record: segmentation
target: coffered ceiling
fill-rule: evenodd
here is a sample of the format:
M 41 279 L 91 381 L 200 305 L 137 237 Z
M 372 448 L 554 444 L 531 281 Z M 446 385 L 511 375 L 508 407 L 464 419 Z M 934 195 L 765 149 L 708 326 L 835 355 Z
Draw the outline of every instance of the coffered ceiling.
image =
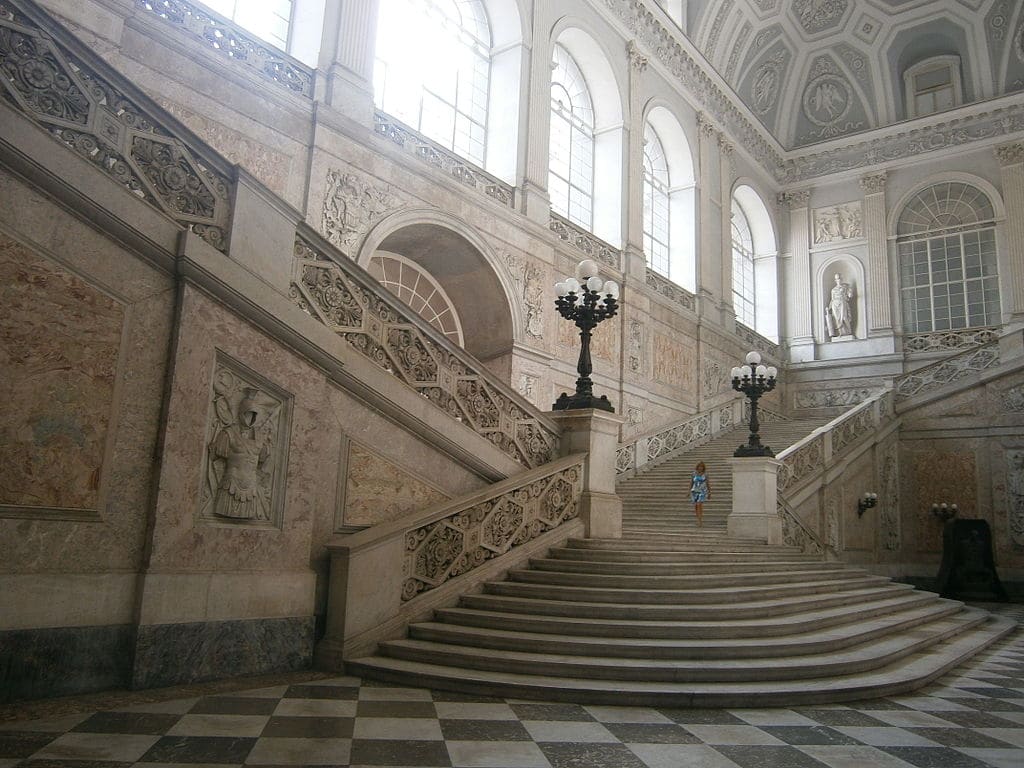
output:
M 794 149 L 908 120 L 903 74 L 908 67 L 934 56 L 959 56 L 964 104 L 982 102 L 1016 92 L 1024 95 L 1024 0 L 691 0 L 684 4 L 684 28 L 690 38 L 756 116 L 784 147 Z

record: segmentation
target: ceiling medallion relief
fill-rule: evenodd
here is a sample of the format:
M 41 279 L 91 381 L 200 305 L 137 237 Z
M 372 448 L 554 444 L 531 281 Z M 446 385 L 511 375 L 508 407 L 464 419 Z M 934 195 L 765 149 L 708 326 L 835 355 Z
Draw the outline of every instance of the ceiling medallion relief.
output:
M 806 33 L 813 35 L 831 29 L 839 25 L 849 6 L 849 0 L 793 0 L 791 7 L 792 13 Z

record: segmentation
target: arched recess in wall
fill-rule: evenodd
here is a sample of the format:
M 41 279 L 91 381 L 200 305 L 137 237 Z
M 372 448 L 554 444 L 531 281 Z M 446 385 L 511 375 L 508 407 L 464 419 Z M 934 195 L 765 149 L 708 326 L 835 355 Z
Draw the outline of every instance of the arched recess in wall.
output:
M 1002 307 L 1008 306 L 1006 297 L 1002 297 L 999 275 L 1011 273 L 1008 255 L 999 244 L 1001 226 L 1006 214 L 1002 199 L 993 184 L 971 174 L 943 173 L 929 177 L 908 190 L 896 203 L 890 212 L 888 230 L 894 249 L 894 273 L 897 277 L 898 313 L 904 333 L 911 334 L 996 326 L 1002 322 Z
M 645 253 L 649 265 L 673 281 L 692 292 L 696 292 L 696 260 L 695 183 L 693 160 L 689 143 L 679 122 L 669 109 L 661 105 L 653 105 L 648 108 L 645 123 L 644 164 L 644 215 Z M 652 262 L 651 241 L 656 239 L 650 231 L 657 220 L 656 200 L 659 196 L 657 179 L 649 180 L 648 161 L 657 162 L 651 149 L 655 146 L 660 148 L 667 174 L 667 184 L 664 192 L 668 218 L 667 235 L 667 274 Z M 650 141 L 649 130 L 653 130 L 655 141 Z
M 589 173 L 584 166 L 573 166 L 568 175 L 576 179 L 577 168 L 591 177 L 585 182 L 590 191 L 592 211 L 589 223 L 576 221 L 582 226 L 616 247 L 622 243 L 624 114 L 621 91 L 614 71 L 605 52 L 592 35 L 585 31 L 572 20 L 562 19 L 554 26 L 550 54 L 554 66 L 559 61 L 558 47 L 567 52 L 583 80 L 592 111 L 592 119 L 588 129 L 594 140 Z M 557 132 L 559 109 L 557 103 L 560 93 L 554 81 L 558 73 L 553 71 L 551 134 L 549 138 L 549 154 L 551 165 L 549 184 L 556 179 L 556 163 L 564 162 L 560 152 Z M 553 199 L 552 209 L 559 211 Z
M 377 107 L 450 150 L 511 184 L 515 182 L 516 172 L 522 68 L 525 46 L 522 21 L 516 0 L 380 0 L 374 72 L 375 103 Z
M 816 338 L 821 344 L 847 335 L 856 338 L 866 338 L 867 323 L 866 310 L 866 288 L 864 267 L 852 253 L 833 254 L 817 268 L 814 278 L 814 295 L 812 299 L 815 315 L 814 325 Z M 835 325 L 841 309 L 830 310 L 833 300 L 840 303 L 844 300 L 849 310 L 850 333 L 841 333 L 844 329 Z M 838 288 L 835 278 L 837 274 L 840 278 Z
M 777 266 L 778 247 L 775 227 L 768 209 L 759 193 L 741 179 L 734 188 L 732 196 L 733 243 L 733 286 L 734 308 L 740 294 L 753 302 L 753 330 L 773 340 L 778 340 L 779 304 Z M 737 310 L 737 319 L 742 322 L 741 315 Z
M 367 235 L 358 254 L 358 263 L 373 273 L 373 257 L 397 254 L 414 264 L 441 288 L 458 316 L 465 350 L 482 362 L 505 382 L 510 382 L 513 342 L 523 333 L 519 313 L 513 312 L 515 291 L 492 250 L 467 223 L 433 209 L 414 209 L 396 213 L 380 221 Z

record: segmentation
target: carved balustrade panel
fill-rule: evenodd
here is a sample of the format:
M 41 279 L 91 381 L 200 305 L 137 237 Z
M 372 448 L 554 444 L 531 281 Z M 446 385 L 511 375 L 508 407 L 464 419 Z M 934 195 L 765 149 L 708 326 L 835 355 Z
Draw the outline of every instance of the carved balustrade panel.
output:
M 86 159 L 131 193 L 197 234 L 219 250 L 226 250 L 227 229 L 231 216 L 231 181 L 226 173 L 216 171 L 213 152 L 205 159 L 164 126 L 171 122 L 158 107 L 143 107 L 144 97 L 134 97 L 113 82 L 116 78 L 101 74 L 105 64 L 91 65 L 76 53 L 77 42 L 58 31 L 48 32 L 10 0 L 0 3 L 0 89 L 7 102 L 48 132 L 54 139 Z
M 904 356 L 919 353 L 942 351 L 951 351 L 971 349 L 997 340 L 999 335 L 998 328 L 994 327 L 987 327 L 958 330 L 940 331 L 903 336 Z
M 998 342 L 991 342 L 985 345 L 898 377 L 894 381 L 894 390 L 897 401 L 935 390 L 968 376 L 973 376 L 986 369 L 999 365 L 1000 357 Z
M 616 270 L 621 270 L 621 255 L 620 251 L 604 241 L 555 213 L 550 213 L 549 228 L 561 241 L 568 243 L 580 251 L 587 257 L 611 267 Z
M 429 332 L 414 322 L 415 313 L 398 310 L 385 299 L 383 287 L 378 293 L 353 279 L 339 264 L 302 239 L 297 239 L 295 247 L 295 271 L 291 291 L 292 298 L 301 309 L 334 331 L 378 366 L 402 380 L 451 416 L 469 426 L 525 467 L 535 467 L 550 461 L 557 456 L 559 437 L 457 356 L 429 336 Z
M 646 274 L 646 284 L 658 294 L 691 311 L 695 311 L 696 299 L 694 295 L 648 267 Z
M 738 322 L 736 324 L 736 335 L 752 346 L 752 348 L 773 359 L 779 360 L 779 346 L 757 332 Z
M 279 50 L 262 42 L 232 22 L 206 9 L 201 5 L 181 0 L 135 0 L 135 8 L 153 14 L 184 31 L 200 42 L 207 48 L 248 67 L 264 78 L 300 96 L 312 98 L 314 81 L 313 70 Z
M 374 119 L 375 131 L 403 149 L 407 153 L 443 171 L 462 184 L 487 196 L 507 207 L 514 207 L 514 187 L 489 174 L 384 112 L 376 111 Z
M 453 577 L 464 574 L 492 559 L 534 539 L 579 515 L 579 502 L 582 490 L 582 462 L 562 469 L 515 489 L 452 513 L 441 519 L 408 531 L 405 537 L 405 552 L 402 568 L 404 578 L 402 599 L 406 601 L 440 586 Z
M 832 430 L 832 450 L 834 455 L 841 455 L 845 448 L 854 444 L 866 435 L 873 432 L 876 426 L 872 408 L 864 407 L 836 424 Z
M 759 403 L 758 410 L 758 419 L 761 424 L 778 422 L 790 420 L 787 416 L 770 408 L 766 407 L 763 403 Z M 743 419 L 745 423 L 749 423 L 751 414 L 751 408 L 749 399 L 745 399 L 743 405 Z
M 780 496 L 777 500 L 777 509 L 782 525 L 782 532 L 784 545 L 799 548 L 803 553 L 821 556 L 825 555 L 825 547 L 816 535 L 808 528 L 802 522 L 783 500 Z
M 636 454 L 636 443 L 631 443 L 618 447 L 616 455 L 616 474 L 622 474 L 635 468 Z
M 777 487 L 779 492 L 785 492 L 796 488 L 824 469 L 824 440 L 821 434 L 815 436 L 794 451 L 780 456 L 782 464 L 779 468 Z

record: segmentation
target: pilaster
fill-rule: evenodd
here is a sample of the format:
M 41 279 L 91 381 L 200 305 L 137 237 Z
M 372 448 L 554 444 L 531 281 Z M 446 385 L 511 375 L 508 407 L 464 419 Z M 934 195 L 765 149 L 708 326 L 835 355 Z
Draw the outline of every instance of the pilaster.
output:
M 525 153 L 522 158 L 523 177 L 519 192 L 520 212 L 545 227 L 549 225 L 551 208 L 548 190 L 550 125 L 550 99 L 553 62 L 548 44 L 550 19 L 547 12 L 547 4 L 535 3 L 533 7 L 533 23 L 532 40 L 546 42 L 538 44 L 530 50 L 528 71 L 526 76 L 527 86 L 520 94 L 526 107 L 525 125 L 521 131 L 522 143 Z
M 810 189 L 781 192 L 777 198 L 778 205 L 789 210 L 790 257 L 791 261 L 789 275 L 790 279 L 787 292 L 788 302 L 787 310 L 790 345 L 790 358 L 794 363 L 814 360 L 814 340 L 813 336 L 810 255 L 809 211 Z
M 326 4 L 324 30 L 318 67 L 323 76 L 316 97 L 347 116 L 365 125 L 372 126 L 374 110 L 373 71 L 379 0 L 340 0 Z
M 892 332 L 889 264 L 886 231 L 886 208 L 885 189 L 887 173 L 882 172 L 863 176 L 859 182 L 864 193 L 863 216 L 863 228 L 866 238 L 868 270 L 867 279 L 867 310 L 869 335 L 884 335 Z
M 643 271 L 633 273 L 642 283 L 645 279 L 646 259 L 644 254 L 643 217 L 643 196 L 644 164 L 638 161 L 643 158 L 645 121 L 643 109 L 641 81 L 649 60 L 639 52 L 634 41 L 630 41 L 625 45 L 629 64 L 629 114 L 631 122 L 628 127 L 626 166 L 627 172 L 625 201 L 626 218 L 623 223 L 625 236 L 623 240 L 626 252 L 639 253 L 644 256 Z M 627 258 L 624 268 L 630 270 L 638 266 L 635 260 Z
M 1008 271 L 1002 281 L 1006 288 L 1003 295 L 1008 305 L 1003 308 L 1003 314 L 1014 321 L 1024 321 L 1024 218 L 1021 214 L 1024 210 L 1024 142 L 1016 142 L 996 147 L 995 151 L 1000 167 L 1005 207 L 1009 214 L 1006 218 L 1004 227 L 1006 259 L 1001 259 L 1000 270 Z
M 733 285 L 731 239 L 732 228 L 731 193 L 734 170 L 734 145 L 720 132 L 717 137 L 720 160 L 719 164 L 721 199 L 721 235 L 720 242 L 721 270 L 720 303 L 723 325 L 728 317 L 730 323 L 735 317 L 735 308 L 733 304 Z
M 699 179 L 697 220 L 698 226 L 697 240 L 698 252 L 696 282 L 699 293 L 703 300 L 701 314 L 706 315 L 705 307 L 722 307 L 721 287 L 723 283 L 723 237 L 722 224 L 724 216 L 722 198 L 720 162 L 717 130 L 703 113 L 697 113 L 698 133 L 698 159 L 699 165 L 697 177 Z M 720 324 L 720 314 L 713 319 Z

